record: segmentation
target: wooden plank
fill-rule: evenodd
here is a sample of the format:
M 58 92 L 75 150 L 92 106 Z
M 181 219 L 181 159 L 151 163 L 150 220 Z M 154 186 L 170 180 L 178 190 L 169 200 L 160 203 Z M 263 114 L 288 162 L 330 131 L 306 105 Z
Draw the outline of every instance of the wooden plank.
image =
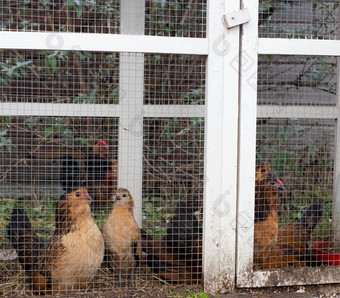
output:
M 168 118 L 175 117 L 205 117 L 205 106 L 203 105 L 145 105 L 143 106 L 143 110 L 142 112 L 144 117 L 170 117 Z
M 235 282 L 235 257 L 236 199 L 237 165 L 237 139 L 238 117 L 238 62 L 236 62 L 236 69 L 232 62 L 238 61 L 239 48 L 239 26 L 228 30 L 224 28 L 222 21 L 223 14 L 240 9 L 239 1 L 223 0 L 208 1 L 208 21 L 209 52 L 207 64 L 206 113 L 205 148 L 205 176 L 203 228 L 203 263 L 204 285 L 205 291 L 212 294 L 221 293 L 234 288 Z
M 340 243 L 340 122 L 338 117 L 336 123 L 335 146 L 335 156 L 334 169 L 334 173 L 333 190 L 334 188 L 333 197 L 333 208 L 332 213 L 333 211 L 332 219 L 333 235 L 333 239 L 338 246 Z M 334 112 L 339 116 L 340 110 L 340 58 L 337 58 L 337 104 L 336 108 L 333 108 Z
M 257 118 L 291 118 L 314 119 L 338 119 L 338 111 L 336 107 L 332 106 L 289 106 L 267 105 L 258 105 L 257 108 Z
M 257 42 L 258 28 L 257 23 L 258 1 L 248 0 L 244 0 L 244 6 L 248 8 L 251 13 L 251 21 L 243 26 L 243 32 L 241 42 L 240 84 L 240 105 L 239 150 L 238 177 L 238 198 L 237 221 L 237 259 L 236 263 L 237 277 L 237 286 L 251 286 L 252 279 L 240 279 L 245 275 L 252 272 L 253 268 L 254 212 L 254 193 L 255 177 L 256 151 L 256 125 L 257 93 L 257 62 L 258 58 L 257 51 Z
M 253 287 L 274 287 L 285 286 L 308 285 L 326 284 L 335 283 L 339 283 L 340 269 L 337 265 L 333 267 L 327 267 L 315 268 L 311 267 L 303 268 L 286 268 L 267 271 L 253 271 L 244 272 L 238 276 L 238 284 L 247 285 Z
M 140 24 L 138 30 L 126 33 L 122 30 L 121 34 L 106 34 L 84 33 L 56 33 L 34 32 L 8 32 L 4 31 L 0 32 L 0 49 L 21 49 L 44 50 L 65 50 L 88 51 L 113 52 L 157 53 L 185 54 L 204 55 L 208 55 L 208 39 L 204 38 L 158 37 L 160 36 L 148 36 L 142 35 L 144 32 L 144 24 Z M 132 35 L 134 32 L 139 32 L 140 35 Z M 130 12 L 129 18 L 134 19 Z
M 258 38 L 258 54 L 265 54 L 288 55 L 304 55 L 327 56 L 340 56 L 340 40 L 323 40 L 301 39 L 294 39 L 272 38 Z
M 125 53 L 120 54 L 119 104 L 121 109 L 119 124 L 118 157 L 118 186 L 128 188 L 134 199 L 134 215 L 137 222 L 141 227 L 142 224 L 142 173 L 143 151 L 143 117 L 142 113 L 143 101 L 144 79 L 144 55 L 141 53 Z M 144 34 L 144 26 L 145 2 L 138 0 L 125 0 L 121 2 L 120 12 L 121 14 L 121 34 Z
M 0 103 L 0 115 L 7 116 L 39 116 L 72 117 L 77 116 L 110 117 L 118 117 L 121 113 L 122 107 L 118 105 L 100 104 L 67 104 L 45 103 Z

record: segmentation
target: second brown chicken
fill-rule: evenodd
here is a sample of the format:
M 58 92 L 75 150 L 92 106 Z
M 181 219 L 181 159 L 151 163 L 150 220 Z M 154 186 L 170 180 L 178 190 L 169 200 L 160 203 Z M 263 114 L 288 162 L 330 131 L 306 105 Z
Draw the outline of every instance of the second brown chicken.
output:
M 113 208 L 103 226 L 102 231 L 106 248 L 108 262 L 115 274 L 119 282 L 123 282 L 123 278 L 126 279 L 130 278 L 131 284 L 134 280 L 134 271 L 140 260 L 142 254 L 141 247 L 141 240 L 140 229 L 133 216 L 133 208 L 134 204 L 133 199 L 129 191 L 123 188 L 119 188 L 113 198 Z
M 275 178 L 267 178 L 256 184 L 255 193 L 255 213 L 254 236 L 254 266 L 256 270 L 263 262 L 263 260 L 268 253 L 268 251 L 273 243 L 277 241 L 278 229 L 279 227 L 276 209 L 279 191 L 285 189 L 281 181 Z

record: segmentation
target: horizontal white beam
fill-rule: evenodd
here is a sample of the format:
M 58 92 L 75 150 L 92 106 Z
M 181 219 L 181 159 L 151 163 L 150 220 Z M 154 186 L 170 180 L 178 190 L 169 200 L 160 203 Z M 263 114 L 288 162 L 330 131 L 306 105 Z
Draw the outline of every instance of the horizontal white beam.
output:
M 77 116 L 110 117 L 117 117 L 121 113 L 121 109 L 119 105 L 98 104 L 65 104 L 43 103 L 0 103 L 0 115 L 5 116 L 52 116 L 56 117 L 69 116 Z
M 144 105 L 143 108 L 143 116 L 146 117 L 205 117 L 205 106 L 203 105 Z
M 305 55 L 328 56 L 340 56 L 340 40 L 323 40 L 301 39 L 262 38 L 261 38 L 258 38 L 258 54 L 266 54 L 289 55 Z
M 55 117 L 72 116 L 108 117 L 120 117 L 122 113 L 122 105 L 94 104 L 64 104 L 42 103 L 0 103 L 0 116 L 51 116 Z M 205 117 L 205 105 L 143 105 L 142 111 L 143 117 Z
M 332 106 L 289 106 L 267 105 L 259 105 L 257 108 L 257 118 L 299 118 L 312 119 L 316 118 L 323 119 L 338 119 L 337 111 L 336 107 Z
M 115 105 L 110 104 L 65 104 L 43 103 L 0 103 L 0 115 L 5 116 L 51 116 L 58 117 L 67 116 L 115 117 L 121 117 L 122 109 L 119 104 Z M 332 106 L 286 106 L 264 105 L 257 106 L 257 118 L 303 118 L 308 119 L 312 118 L 325 119 L 338 119 L 337 110 Z M 205 117 L 206 109 L 205 105 L 143 105 L 142 111 L 143 117 Z
M 43 103 L 0 103 L 0 115 L 5 116 L 52 116 L 56 117 L 69 116 L 113 117 L 120 117 L 122 110 L 121 105 L 103 104 L 65 104 Z M 264 105 L 257 106 L 257 118 L 303 118 L 308 119 L 312 118 L 325 119 L 338 119 L 337 110 L 332 106 L 286 106 Z M 205 117 L 206 109 L 205 105 L 143 105 L 142 111 L 143 117 Z
M 43 50 L 66 50 L 89 51 L 112 52 L 127 52 L 150 53 L 192 54 L 195 55 L 208 55 L 208 39 L 204 38 L 191 38 L 165 37 L 138 35 L 108 34 L 81 33 L 25 32 L 10 32 L 2 31 L 0 34 L 0 49 L 20 49 Z

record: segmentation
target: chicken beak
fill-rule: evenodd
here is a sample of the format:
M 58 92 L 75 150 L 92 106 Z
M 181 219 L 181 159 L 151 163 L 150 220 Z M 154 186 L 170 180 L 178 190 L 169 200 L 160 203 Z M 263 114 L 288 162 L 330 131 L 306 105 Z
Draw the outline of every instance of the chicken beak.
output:
M 282 181 L 278 179 L 277 178 L 278 185 L 278 189 L 283 190 L 281 191 L 285 190 L 285 187 Z
M 117 196 L 116 194 L 115 199 L 117 201 L 121 200 L 121 198 L 118 194 Z
M 87 200 L 91 202 L 92 202 L 92 197 L 91 196 L 87 194 L 86 197 Z

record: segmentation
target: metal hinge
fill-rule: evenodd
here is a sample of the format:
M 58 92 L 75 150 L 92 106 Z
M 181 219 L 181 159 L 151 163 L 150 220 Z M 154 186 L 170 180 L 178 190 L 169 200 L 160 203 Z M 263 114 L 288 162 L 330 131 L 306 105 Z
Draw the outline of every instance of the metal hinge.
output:
M 226 28 L 229 29 L 233 27 L 241 25 L 246 23 L 250 21 L 250 14 L 248 10 L 249 9 L 243 9 L 241 10 L 232 12 L 224 15 L 223 18 L 224 23 Z

